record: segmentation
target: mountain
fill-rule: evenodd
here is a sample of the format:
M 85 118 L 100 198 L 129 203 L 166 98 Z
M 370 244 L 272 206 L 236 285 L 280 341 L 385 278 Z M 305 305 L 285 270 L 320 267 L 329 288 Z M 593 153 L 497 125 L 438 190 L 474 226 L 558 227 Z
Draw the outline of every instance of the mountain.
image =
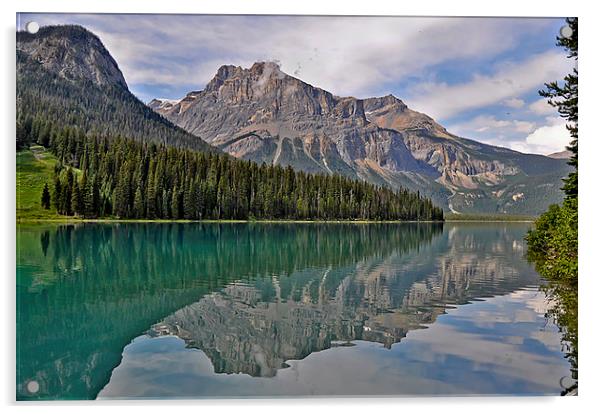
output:
M 282 72 L 276 63 L 259 62 L 247 69 L 230 65 L 222 66 L 203 90 L 190 92 L 183 99 L 176 101 L 156 99 L 149 102 L 149 107 L 192 134 L 236 157 L 270 164 L 291 166 L 296 169 L 314 173 L 339 174 L 397 188 L 401 186 L 420 191 L 448 210 L 466 213 L 538 214 L 544 211 L 548 205 L 562 200 L 561 179 L 570 171 L 565 162 L 540 155 L 524 154 L 504 148 L 488 145 L 453 135 L 429 116 L 412 110 L 399 99 L 391 95 L 366 99 L 339 97 Z
M 570 159 L 572 155 L 572 154 L 570 151 L 566 150 L 558 152 L 546 155 L 550 158 L 559 159 Z
M 394 191 L 390 188 L 335 175 L 312 175 L 279 166 L 268 166 L 235 159 L 172 123 L 141 102 L 129 92 L 126 82 L 115 61 L 96 36 L 80 26 L 53 26 L 44 28 L 34 35 L 22 32 L 17 34 L 17 149 L 30 148 L 35 143 L 47 149 L 56 160 L 52 176 L 39 176 L 37 181 L 45 180 L 52 190 L 45 208 L 59 215 L 92 218 L 110 217 L 148 219 L 233 219 L 442 220 L 443 211 L 422 195 L 408 191 Z M 156 108 L 166 108 L 176 103 L 162 102 Z M 34 161 L 40 152 L 29 152 Z M 146 143 L 163 144 L 158 147 Z
M 80 26 L 47 26 L 41 28 L 38 33 L 18 32 L 16 44 L 17 64 L 17 106 L 18 144 L 26 144 L 30 138 L 29 130 L 34 120 L 41 120 L 47 128 L 78 127 L 86 132 L 93 131 L 101 135 L 122 136 L 140 141 L 150 141 L 198 150 L 216 152 L 214 148 L 155 113 L 130 92 L 124 77 L 116 62 L 97 36 Z

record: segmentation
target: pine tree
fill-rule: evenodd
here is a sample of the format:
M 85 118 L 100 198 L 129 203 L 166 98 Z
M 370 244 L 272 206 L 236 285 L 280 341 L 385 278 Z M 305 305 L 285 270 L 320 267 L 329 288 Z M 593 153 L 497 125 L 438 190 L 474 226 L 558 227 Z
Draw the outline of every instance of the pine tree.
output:
M 563 190 L 568 198 L 576 198 L 578 193 L 578 175 L 577 171 L 578 165 L 578 73 L 577 65 L 578 55 L 578 18 L 568 18 L 567 21 L 568 26 L 571 30 L 571 37 L 557 36 L 557 46 L 563 47 L 568 53 L 567 57 L 575 60 L 575 65 L 571 73 L 567 74 L 564 78 L 564 83 L 560 86 L 557 81 L 546 83 L 546 89 L 539 91 L 540 95 L 547 98 L 550 105 L 557 108 L 559 115 L 568 121 L 567 128 L 569 130 L 572 140 L 567 148 L 572 154 L 568 164 L 575 168 L 564 181 L 565 183 Z
M 144 218 L 145 216 L 144 202 L 141 188 L 139 185 L 136 189 L 134 199 L 133 214 L 135 218 Z
M 82 214 L 84 211 L 82 195 L 78 184 L 76 180 L 73 185 L 73 189 L 72 193 L 71 204 L 72 211 L 77 215 Z
M 157 217 L 156 210 L 156 196 L 155 173 L 155 168 L 154 170 L 155 162 L 151 161 L 148 174 L 148 179 L 146 187 L 147 191 L 146 193 L 147 215 L 148 219 L 153 219 Z
M 181 208 L 180 203 L 180 198 L 177 187 L 176 186 L 173 190 L 171 200 L 171 218 L 174 219 L 180 219 L 182 216 Z
M 54 189 L 54 197 L 52 197 L 54 204 L 56 210 L 60 213 L 61 209 L 61 195 L 62 187 L 60 179 L 58 174 L 55 170 Z
M 192 181 L 191 180 L 189 184 L 186 188 L 184 192 L 183 202 L 184 212 L 184 218 L 189 219 L 195 219 L 196 217 L 194 194 L 195 193 Z
M 51 197 L 48 185 L 49 184 L 45 183 L 42 193 L 41 200 L 41 204 L 43 208 L 47 210 L 50 209 L 51 201 Z
M 73 215 L 72 202 L 72 198 L 74 178 L 73 172 L 71 168 L 67 168 L 66 175 L 62 188 L 61 193 L 61 202 L 63 214 L 69 215 Z

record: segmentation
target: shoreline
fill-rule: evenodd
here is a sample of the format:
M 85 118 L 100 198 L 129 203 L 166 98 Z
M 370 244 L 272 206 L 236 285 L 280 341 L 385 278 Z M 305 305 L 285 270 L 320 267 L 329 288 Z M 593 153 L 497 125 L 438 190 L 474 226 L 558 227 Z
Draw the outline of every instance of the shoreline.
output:
M 238 224 L 249 224 L 253 223 L 274 224 L 390 224 L 423 223 L 428 224 L 441 223 L 531 223 L 536 220 L 520 219 L 497 220 L 493 219 L 465 219 L 429 220 L 410 220 L 406 221 L 392 220 L 283 220 L 274 219 L 250 220 L 216 219 L 194 220 L 188 220 L 180 219 L 176 220 L 166 219 L 118 219 L 114 218 L 92 219 L 64 218 L 56 218 L 24 219 L 16 218 L 16 225 L 27 224 L 68 224 L 91 223 L 177 223 Z
M 274 219 L 251 220 L 219 219 L 188 220 L 182 219 L 173 220 L 169 219 L 115 219 L 111 218 L 103 219 L 88 219 L 66 218 L 54 218 L 50 219 L 17 219 L 15 224 L 34 224 L 38 223 L 42 224 L 47 223 L 67 224 L 86 223 L 202 223 L 240 223 L 289 223 L 291 224 L 318 223 L 359 224 L 376 224 L 380 223 L 393 224 L 416 223 L 445 223 L 445 221 L 437 221 L 431 220 L 427 221 L 411 220 L 406 221 L 392 220 L 296 220 Z
M 476 220 L 474 219 L 448 219 L 443 222 L 447 223 L 454 223 L 458 222 L 463 223 L 468 223 L 472 222 L 479 223 L 532 223 L 536 221 L 535 217 L 534 219 L 510 219 L 506 220 L 500 219 L 501 220 L 489 219 Z

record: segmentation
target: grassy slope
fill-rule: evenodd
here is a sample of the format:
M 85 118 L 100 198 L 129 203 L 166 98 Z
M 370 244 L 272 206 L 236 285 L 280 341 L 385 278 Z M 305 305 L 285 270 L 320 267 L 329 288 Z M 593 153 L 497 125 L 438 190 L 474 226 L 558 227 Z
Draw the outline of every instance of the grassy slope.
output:
M 16 216 L 18 221 L 23 220 L 36 220 L 55 219 L 63 217 L 57 214 L 53 207 L 49 210 L 43 209 L 41 205 L 41 195 L 45 183 L 48 183 L 52 193 L 54 167 L 57 161 L 53 155 L 45 151 L 43 147 L 36 146 L 32 146 L 30 150 L 19 151 L 16 155 Z

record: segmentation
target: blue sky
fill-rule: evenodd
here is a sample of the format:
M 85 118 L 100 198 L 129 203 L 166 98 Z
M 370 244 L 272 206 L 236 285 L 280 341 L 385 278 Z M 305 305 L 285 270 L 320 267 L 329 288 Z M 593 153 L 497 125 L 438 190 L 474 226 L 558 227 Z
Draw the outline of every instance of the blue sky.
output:
M 526 152 L 546 154 L 562 150 L 570 139 L 562 121 L 537 93 L 547 81 L 560 80 L 574 65 L 555 44 L 555 39 L 565 20 L 557 18 L 459 18 L 377 17 L 154 15 L 67 14 L 21 14 L 17 24 L 21 29 L 29 20 L 43 24 L 80 24 L 98 35 L 118 63 L 132 92 L 145 102 L 155 97 L 177 99 L 192 90 L 202 90 L 223 63 L 249 67 L 256 61 L 277 61 L 285 72 L 340 96 L 370 97 L 392 93 L 414 109 L 432 116 L 452 133 L 465 137 Z

